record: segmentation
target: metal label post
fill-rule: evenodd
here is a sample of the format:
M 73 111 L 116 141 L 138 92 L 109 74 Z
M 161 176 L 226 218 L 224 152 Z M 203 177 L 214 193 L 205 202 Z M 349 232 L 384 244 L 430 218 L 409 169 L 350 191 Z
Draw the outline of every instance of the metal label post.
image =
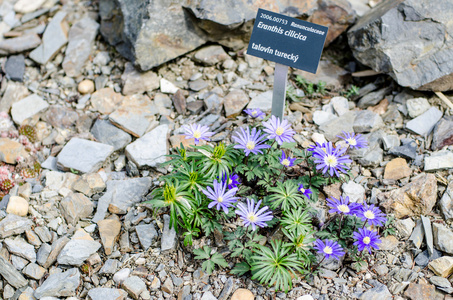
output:
M 288 70 L 288 66 L 277 63 L 275 64 L 274 79 L 274 84 L 272 104 L 272 109 L 271 113 L 282 121 L 285 104 L 286 94 L 286 86 Z

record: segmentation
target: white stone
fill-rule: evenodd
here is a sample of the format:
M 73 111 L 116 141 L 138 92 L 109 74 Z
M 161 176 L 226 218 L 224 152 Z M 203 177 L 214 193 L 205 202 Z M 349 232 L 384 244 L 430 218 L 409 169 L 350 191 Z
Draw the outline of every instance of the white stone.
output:
M 407 100 L 406 104 L 409 115 L 413 118 L 417 117 L 425 112 L 430 109 L 431 106 L 426 98 L 413 98 L 415 99 L 411 99 Z
M 432 130 L 437 123 L 442 117 L 443 113 L 435 107 L 431 107 L 430 109 L 425 112 L 421 115 L 413 119 L 406 124 L 406 128 L 411 131 L 422 136 L 427 136 Z
M 333 97 L 330 102 L 335 112 L 340 116 L 348 112 L 349 110 L 349 106 L 348 99 L 345 99 L 347 98 L 340 96 L 336 96 L 338 97 Z
M 355 181 L 350 181 L 342 184 L 343 196 L 344 197 L 348 196 L 351 202 L 362 203 L 365 199 L 365 190 L 363 186 L 354 182 Z
M 11 196 L 9 200 L 8 205 L 6 211 L 7 213 L 11 213 L 23 217 L 27 215 L 28 213 L 29 204 L 28 204 L 27 200 L 21 197 L 17 196 Z
M 252 99 L 246 107 L 250 109 L 259 108 L 263 111 L 271 111 L 272 107 L 272 105 L 273 91 L 266 91 L 268 92 L 261 93 L 254 97 L 252 97 Z
M 324 111 L 315 111 L 313 114 L 313 122 L 318 125 L 321 125 L 326 123 L 337 118 L 339 118 L 330 112 Z
M 131 272 L 131 269 L 129 268 L 125 268 L 120 270 L 114 274 L 113 279 L 116 282 L 114 283 L 120 284 L 126 279 L 128 278 Z
M 49 107 L 49 104 L 36 94 L 33 94 L 17 102 L 13 103 L 11 111 L 12 118 L 16 124 L 21 125 L 23 121 L 34 116 Z
M 304 295 L 299 297 L 295 300 L 314 300 L 314 298 L 310 295 Z
M 427 157 L 425 157 L 424 162 L 424 170 L 427 171 L 433 171 L 453 168 L 453 153 L 447 150 L 443 150 L 445 151 L 434 152 L 431 156 Z
M 313 141 L 313 142 L 321 144 L 327 142 L 325 136 L 323 134 L 317 133 L 313 133 L 312 137 L 311 137 Z
M 126 148 L 126 156 L 130 159 L 139 167 L 148 166 L 155 167 L 162 163 L 166 161 L 166 156 L 168 152 L 167 138 L 168 132 L 168 125 L 160 125 L 137 140 L 130 144 Z
M 36 10 L 41 7 L 46 0 L 19 0 L 14 6 L 14 10 L 19 13 L 24 14 L 32 12 Z
M 162 93 L 164 93 L 173 94 L 177 92 L 179 88 L 177 87 L 171 82 L 163 78 L 160 81 L 160 89 Z

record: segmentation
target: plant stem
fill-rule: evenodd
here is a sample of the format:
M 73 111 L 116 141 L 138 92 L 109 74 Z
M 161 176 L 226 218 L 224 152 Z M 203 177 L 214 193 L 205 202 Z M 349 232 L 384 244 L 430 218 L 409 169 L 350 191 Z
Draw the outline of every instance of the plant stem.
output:
M 323 256 L 322 260 L 318 262 L 315 266 L 311 268 L 311 271 L 313 271 L 317 269 L 324 260 L 325 260 L 326 256 Z
M 275 139 L 273 143 L 272 143 L 270 148 L 269 147 L 266 153 L 266 155 L 269 154 L 270 149 L 272 149 L 273 145 L 274 145 L 276 141 Z
M 283 167 L 280 172 L 279 174 L 275 179 L 272 185 L 274 186 L 276 183 L 278 179 L 282 174 L 284 170 L 284 167 Z
M 365 227 L 367 223 L 368 219 L 367 219 L 362 227 L 362 229 L 365 228 Z
M 338 233 L 338 237 L 340 237 L 341 227 L 344 216 L 343 213 L 340 218 L 338 230 L 337 235 Z

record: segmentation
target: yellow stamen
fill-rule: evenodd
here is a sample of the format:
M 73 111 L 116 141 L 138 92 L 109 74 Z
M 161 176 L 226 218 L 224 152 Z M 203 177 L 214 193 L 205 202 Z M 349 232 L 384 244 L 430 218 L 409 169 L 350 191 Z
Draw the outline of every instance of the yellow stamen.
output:
M 256 110 L 255 112 L 254 110 L 252 113 L 252 116 L 256 116 L 257 114 Z
M 201 137 L 201 132 L 199 130 L 195 130 L 193 133 L 193 137 L 198 139 L 199 138 Z
M 347 140 L 346 138 L 347 143 L 352 146 L 356 146 L 357 144 L 357 143 L 356 139 L 352 138 L 348 138 Z
M 257 219 L 256 215 L 255 215 L 252 213 L 248 215 L 247 218 L 251 223 L 252 221 L 252 223 L 256 221 Z
M 277 136 L 278 135 L 279 136 L 283 134 L 284 133 L 284 129 L 282 127 L 278 127 L 275 132 Z
M 247 149 L 252 150 L 255 148 L 255 143 L 251 141 L 247 143 L 246 146 Z
M 366 237 L 363 239 L 363 243 L 368 245 L 369 244 L 371 240 L 370 237 Z
M 338 163 L 336 157 L 332 155 L 328 155 L 325 159 L 325 164 L 331 167 L 336 167 Z
M 222 203 L 223 201 L 223 197 L 218 197 L 217 200 L 217 202 Z
M 284 159 L 282 162 L 282 166 L 283 165 L 287 167 L 290 165 L 290 161 L 288 159 Z
M 364 216 L 368 219 L 374 219 L 375 217 L 375 215 L 371 210 L 367 210 L 364 214 Z
M 232 184 L 233 182 L 230 178 L 228 181 L 228 184 Z
M 323 252 L 327 254 L 331 254 L 333 253 L 333 249 L 329 246 L 326 246 L 323 250 Z
M 349 213 L 350 211 L 349 207 L 347 205 L 343 204 L 342 204 L 338 206 L 338 208 L 341 212 L 345 213 Z

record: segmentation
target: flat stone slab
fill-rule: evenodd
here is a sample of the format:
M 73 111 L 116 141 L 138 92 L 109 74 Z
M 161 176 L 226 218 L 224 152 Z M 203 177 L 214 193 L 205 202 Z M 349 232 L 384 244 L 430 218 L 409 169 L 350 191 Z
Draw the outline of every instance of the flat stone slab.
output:
M 110 208 L 115 211 L 125 211 L 122 213 L 126 213 L 127 208 L 136 203 L 140 202 L 142 198 L 149 190 L 151 186 L 151 178 L 147 177 L 142 177 L 140 178 L 136 178 L 124 180 L 111 180 L 106 182 L 107 189 L 104 195 L 99 199 L 96 213 L 91 222 L 96 223 L 104 219 L 107 211 Z
M 77 268 L 73 268 L 64 272 L 51 274 L 34 292 L 34 297 L 38 299 L 45 297 L 67 297 L 75 295 L 75 292 L 80 283 L 80 273 Z
M 13 265 L 0 255 L 0 274 L 8 283 L 14 287 L 19 288 L 28 284 L 28 282 L 22 275 Z
M 8 238 L 4 240 L 4 242 L 9 252 L 18 256 L 26 259 L 30 261 L 31 262 L 35 262 L 36 260 L 36 253 L 33 246 L 25 241 L 23 238 L 17 237 L 19 238 L 14 239 Z
M 126 298 L 127 294 L 124 290 L 120 289 L 112 288 L 93 288 L 88 291 L 88 295 L 91 300 L 103 300 L 108 299 L 123 300 Z
M 101 244 L 93 239 L 85 230 L 79 229 L 61 251 L 57 258 L 59 264 L 68 265 L 81 266 L 83 262 L 100 248 Z
M 427 171 L 434 171 L 453 168 L 453 153 L 449 151 L 440 151 L 435 153 L 434 154 L 433 152 L 431 156 L 424 158 L 424 170 Z
M 8 214 L 5 218 L 0 221 L 0 238 L 5 238 L 14 235 L 22 234 L 24 232 L 30 229 L 33 223 L 32 221 L 26 218 L 22 217 L 12 214 Z
M 272 107 L 272 103 L 273 91 L 269 91 L 262 93 L 252 98 L 252 99 L 246 107 L 250 109 L 259 108 L 263 111 L 270 111 Z
M 140 243 L 145 251 L 150 247 L 153 242 L 157 237 L 157 232 L 152 224 L 147 224 L 143 225 L 138 225 L 135 227 L 137 235 L 139 239 Z
M 20 125 L 27 119 L 32 117 L 41 112 L 49 107 L 49 104 L 36 94 L 33 94 L 19 101 L 12 104 L 11 111 L 12 119 L 16 124 Z
M 130 143 L 132 139 L 130 135 L 124 131 L 113 125 L 110 121 L 98 119 L 92 127 L 91 132 L 96 139 L 101 143 L 113 146 L 115 151 L 123 148 Z
M 54 57 L 59 50 L 67 43 L 68 39 L 68 25 L 65 20 L 67 13 L 60 10 L 52 19 L 47 26 L 42 39 L 42 44 L 30 53 L 29 57 L 39 64 L 46 64 L 50 59 Z
M 110 114 L 109 118 L 112 123 L 120 128 L 136 137 L 140 137 L 144 135 L 154 119 L 154 115 L 158 113 L 157 108 L 147 95 L 137 95 L 139 94 L 125 97 L 120 107 Z
M 12 140 L 8 138 L 0 138 L 0 160 L 9 164 L 15 164 L 17 163 L 17 159 L 18 157 L 27 158 L 29 155 L 22 144 L 18 142 Z
M 433 129 L 437 123 L 442 117 L 442 112 L 435 107 L 431 107 L 430 109 L 425 112 L 421 115 L 413 119 L 406 124 L 406 128 L 411 131 L 422 136 L 427 136 Z
M 105 160 L 115 151 L 113 146 L 78 138 L 72 138 L 57 156 L 57 166 L 61 169 L 65 171 L 75 170 L 84 173 L 90 173 L 97 172 Z
M 138 167 L 142 167 L 146 166 L 153 167 L 159 166 L 159 164 L 164 163 L 166 160 L 165 154 L 166 156 L 168 152 L 168 143 L 167 139 L 168 135 L 168 125 L 160 125 L 137 140 L 126 147 L 126 156 L 135 163 Z

